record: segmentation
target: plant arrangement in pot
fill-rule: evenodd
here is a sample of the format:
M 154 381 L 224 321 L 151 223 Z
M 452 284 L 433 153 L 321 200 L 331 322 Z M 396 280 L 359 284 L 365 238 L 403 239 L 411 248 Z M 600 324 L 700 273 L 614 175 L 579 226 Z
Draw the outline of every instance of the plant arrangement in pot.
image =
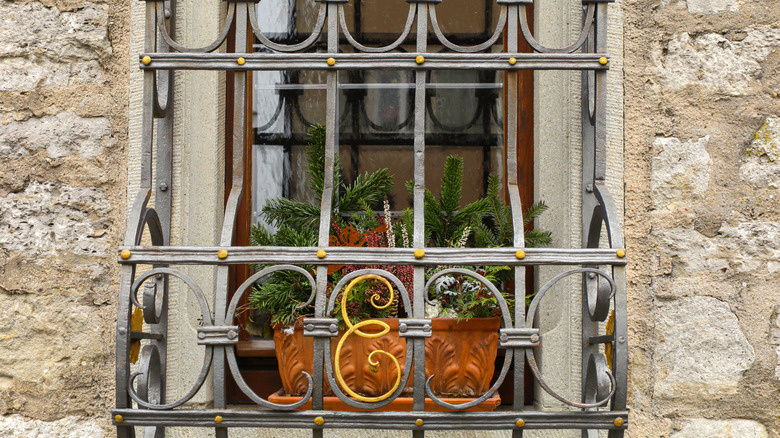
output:
M 333 265 L 328 268 L 328 295 L 344 276 L 359 270 L 378 269 L 389 272 L 398 278 L 408 293 L 408 299 L 399 300 L 400 287 L 394 287 L 383 276 L 367 275 L 339 290 L 333 315 L 339 319 L 340 337 L 331 344 L 331 356 L 335 363 L 334 371 L 342 391 L 357 399 L 379 402 L 393 393 L 399 380 L 406 353 L 406 340 L 398 335 L 398 317 L 411 316 L 402 302 L 412 302 L 413 266 L 391 266 Z M 483 284 L 467 276 L 458 274 L 439 274 L 431 288 L 429 297 L 433 305 L 426 305 L 426 317 L 434 318 L 432 336 L 426 339 L 426 378 L 432 375 L 431 388 L 437 396 L 454 398 L 477 397 L 489 389 L 497 351 L 500 309 L 497 300 Z M 440 200 L 426 190 L 425 205 L 426 241 L 432 246 L 455 247 L 478 246 L 486 247 L 512 245 L 511 212 L 500 196 L 498 176 L 490 176 L 486 197 L 461 207 L 463 160 L 457 157 L 448 157 L 445 165 Z M 351 184 L 345 184 L 336 161 L 330 246 L 410 247 L 414 211 L 407 209 L 399 219 L 392 219 L 387 195 L 392 187 L 392 177 L 386 168 L 360 176 Z M 313 340 L 302 335 L 302 318 L 313 315 L 313 307 L 304 305 L 311 295 L 311 287 L 305 276 L 296 272 L 283 271 L 272 274 L 255 287 L 249 298 L 251 307 L 270 314 L 284 394 L 293 396 L 305 393 L 308 383 L 301 371 L 312 372 Z M 277 229 L 272 232 L 258 225 L 253 228 L 251 244 L 266 246 L 316 246 L 320 212 L 318 206 L 282 198 L 269 200 L 263 210 L 266 219 Z M 321 196 L 324 176 L 324 126 L 316 125 L 309 130 L 307 152 L 309 182 L 316 195 Z M 466 268 L 475 271 L 498 286 L 513 276 L 510 267 L 470 267 Z M 531 230 L 526 232 L 527 246 L 549 244 L 550 232 Z M 382 337 L 349 336 L 360 321 L 372 320 L 374 325 L 361 328 L 364 333 L 374 335 L 385 329 Z M 527 222 L 541 214 L 547 207 L 540 203 L 529 209 Z M 451 267 L 440 266 L 425 273 L 428 279 Z M 508 304 L 513 306 L 512 296 L 502 290 Z M 412 381 L 410 377 L 404 390 L 411 391 Z M 381 203 L 385 214 L 374 213 Z M 326 381 L 325 394 L 333 394 Z M 301 266 L 313 272 L 314 266 Z M 395 404 L 393 410 L 404 409 Z

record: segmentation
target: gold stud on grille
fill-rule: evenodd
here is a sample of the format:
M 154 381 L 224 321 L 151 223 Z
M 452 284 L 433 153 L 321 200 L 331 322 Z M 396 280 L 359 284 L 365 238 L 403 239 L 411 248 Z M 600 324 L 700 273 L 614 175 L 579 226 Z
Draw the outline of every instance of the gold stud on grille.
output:
M 621 418 L 616 418 L 613 422 L 616 427 L 622 427 L 624 424 L 624 420 Z
M 517 61 L 517 59 L 513 57 L 510 57 L 508 61 L 510 65 L 515 65 Z
M 217 255 L 219 259 L 223 259 L 227 258 L 228 254 L 228 251 L 225 249 L 220 249 L 217 254 Z
M 620 249 L 616 251 L 617 256 L 620 258 L 624 258 L 626 256 L 626 252 L 622 249 Z
M 423 64 L 425 62 L 425 58 L 421 55 L 418 55 L 415 60 L 417 64 Z
M 244 65 L 246 62 L 245 58 L 241 57 L 239 57 L 236 62 L 237 62 L 238 65 Z
M 144 56 L 141 61 L 144 65 L 149 65 L 152 61 L 151 57 L 149 56 Z
M 120 423 L 122 423 L 124 420 L 122 415 L 116 415 L 114 418 L 115 422 Z
M 599 59 L 599 63 L 602 65 L 606 65 L 608 62 L 608 58 L 606 57 L 602 57 Z
M 518 419 L 515 424 L 518 428 L 520 428 L 524 427 L 525 423 L 525 421 L 521 419 Z
M 122 259 L 129 259 L 131 256 L 131 251 L 126 249 L 120 252 L 120 255 Z
M 517 250 L 515 254 L 517 259 L 524 259 L 526 255 L 525 251 L 523 250 Z
M 422 426 L 424 423 L 425 422 L 421 419 L 417 419 L 415 422 L 416 425 L 418 426 Z
M 317 257 L 322 259 L 326 257 L 327 253 L 325 250 L 321 249 L 317 251 Z
M 325 420 L 321 417 L 317 417 L 314 419 L 314 423 L 318 426 L 322 426 L 324 424 Z
M 219 415 L 215 417 L 214 421 L 217 423 L 221 423 L 223 422 L 223 418 Z
M 419 259 L 424 257 L 425 255 L 425 251 L 422 249 L 416 249 L 414 252 L 414 256 Z
M 327 63 L 329 66 L 333 66 L 337 63 L 336 62 L 335 58 L 331 58 L 333 57 L 327 59 Z

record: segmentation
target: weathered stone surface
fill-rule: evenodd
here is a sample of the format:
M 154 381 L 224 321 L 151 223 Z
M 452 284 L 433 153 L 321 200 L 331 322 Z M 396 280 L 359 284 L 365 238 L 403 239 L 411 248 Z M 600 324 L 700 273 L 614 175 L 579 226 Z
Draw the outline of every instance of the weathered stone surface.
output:
M 750 273 L 754 275 L 771 274 L 777 271 L 777 262 L 780 258 L 780 222 L 745 222 L 734 226 L 724 223 L 719 230 L 717 235 L 711 238 L 687 228 L 658 229 L 654 234 L 662 253 L 668 254 L 672 260 L 673 275 L 677 276 L 701 274 L 717 274 Z
M 766 438 L 769 436 L 765 427 L 758 422 L 746 420 L 720 420 L 698 419 L 694 419 L 686 421 L 681 430 L 672 434 L 670 438 Z
M 672 207 L 679 204 L 687 204 L 700 197 L 706 193 L 709 183 L 711 167 L 711 160 L 706 148 L 709 143 L 709 136 L 695 140 L 691 140 L 684 143 L 676 138 L 657 138 L 653 144 L 653 149 L 657 154 L 652 160 L 651 168 L 652 172 L 651 177 L 652 198 L 656 208 Z
M 0 416 L 0 435 L 9 438 L 98 438 L 108 436 L 95 420 L 78 417 L 68 417 L 55 421 L 49 422 L 27 419 L 19 415 L 13 415 L 11 416 Z
M 44 183 L 32 182 L 20 193 L 12 193 L 0 198 L 0 247 L 10 251 L 20 251 L 31 257 L 42 254 L 49 254 L 64 251 L 80 255 L 105 255 L 107 250 L 107 237 L 106 230 L 111 223 L 107 217 L 109 209 L 103 193 L 95 188 L 73 187 L 57 183 Z
M 105 118 L 84 118 L 69 112 L 61 112 L 54 116 L 46 116 L 39 118 L 31 118 L 25 121 L 17 122 L 6 120 L 6 124 L 0 124 L 0 156 L 16 156 L 25 155 L 43 148 L 51 158 L 61 158 L 73 153 L 78 153 L 81 157 L 88 158 L 94 157 L 105 147 L 109 147 L 113 145 L 110 122 Z
M 658 401 L 681 399 L 717 399 L 737 392 L 739 380 L 755 359 L 754 351 L 739 326 L 737 318 L 726 303 L 713 298 L 696 296 L 659 304 L 655 311 L 655 325 L 658 342 L 654 350 L 654 362 L 656 377 L 654 395 Z
M 658 73 L 664 80 L 663 86 L 670 91 L 681 90 L 690 85 L 702 86 L 702 91 L 739 95 L 745 94 L 751 84 L 762 72 L 762 64 L 775 47 L 780 43 L 780 28 L 755 28 L 746 30 L 746 37 L 741 40 L 730 40 L 720 34 L 708 33 L 697 36 L 692 36 L 686 32 L 679 33 L 669 41 L 665 53 L 660 46 L 654 51 L 655 65 L 660 66 Z
M 780 381 L 780 304 L 775 309 L 772 315 L 770 325 L 770 344 L 775 347 L 776 360 L 777 364 L 775 370 L 775 377 Z
M 39 86 L 47 86 L 62 87 L 70 85 L 88 83 L 100 83 L 103 78 L 103 71 L 98 61 L 73 62 L 69 64 L 54 62 L 46 58 L 33 59 L 21 58 L 0 58 L 0 91 L 29 90 Z
M 45 57 L 53 61 L 68 63 L 75 61 L 99 59 L 100 54 L 111 54 L 111 45 L 108 38 L 107 26 L 108 22 L 108 5 L 83 2 L 82 6 L 71 12 L 61 12 L 57 7 L 47 7 L 38 2 L 16 2 L 0 1 L 0 33 L 3 37 L 0 41 L 0 57 Z
M 745 160 L 740 168 L 740 174 L 743 179 L 756 188 L 780 188 L 780 117 L 768 117 L 757 132 L 753 141 L 745 150 Z
M 692 12 L 708 14 L 715 14 L 724 11 L 734 12 L 738 10 L 739 6 L 736 0 L 687 0 L 687 6 L 689 11 Z

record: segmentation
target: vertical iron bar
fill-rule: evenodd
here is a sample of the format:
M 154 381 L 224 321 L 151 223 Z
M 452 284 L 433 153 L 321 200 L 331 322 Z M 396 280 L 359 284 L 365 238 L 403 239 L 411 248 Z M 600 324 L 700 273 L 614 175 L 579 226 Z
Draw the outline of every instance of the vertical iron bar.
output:
M 327 80 L 326 139 L 324 163 L 324 177 L 320 216 L 318 244 L 321 249 L 329 246 L 329 234 L 334 193 L 339 187 L 334 187 L 335 173 L 335 156 L 338 146 L 339 116 L 338 105 L 339 101 L 338 90 L 338 71 L 332 70 L 327 72 Z M 313 352 L 313 380 L 314 388 L 312 396 L 312 410 L 323 410 L 324 361 L 324 351 L 330 340 L 325 338 L 315 338 Z M 327 6 L 327 54 L 338 55 L 338 3 L 329 2 Z M 327 266 L 317 266 L 317 289 L 315 301 L 315 315 L 323 318 L 326 304 L 327 276 Z M 313 438 L 322 438 L 323 430 L 315 427 L 312 431 Z
M 596 105 L 595 114 L 595 152 L 596 156 L 595 167 L 595 181 L 605 181 L 606 175 L 607 131 L 606 133 L 607 111 L 607 70 L 600 70 L 595 72 Z M 597 3 L 595 26 L 595 48 L 597 53 L 607 53 L 607 3 Z
M 238 209 L 243 192 L 245 152 L 246 114 L 246 95 L 247 71 L 235 71 L 234 76 L 234 94 L 233 129 L 232 185 L 226 205 L 222 233 L 220 241 L 221 246 L 232 246 Z M 226 387 L 225 346 L 214 346 L 213 375 L 214 409 L 226 409 Z M 214 306 L 215 324 L 219 325 L 232 324 L 232 321 L 226 321 L 226 312 L 229 277 L 229 266 L 219 266 L 217 270 L 217 277 Z M 247 53 L 248 3 L 239 3 L 235 10 L 235 53 Z M 215 430 L 217 438 L 228 438 L 228 429 L 218 426 Z
M 414 146 L 414 231 L 413 235 L 414 247 L 421 249 L 425 247 L 424 197 L 425 187 L 425 169 L 426 95 L 426 71 L 418 69 L 415 73 L 415 97 Z M 425 405 L 425 337 L 412 339 L 414 351 L 414 368 L 413 411 L 424 411 Z M 424 55 L 427 50 L 427 41 L 428 7 L 436 7 L 432 4 L 426 3 L 417 3 L 417 22 L 416 49 L 419 55 Z M 414 283 L 413 318 L 424 318 L 424 300 L 425 268 L 421 266 L 415 266 L 413 279 Z M 413 430 L 413 438 L 424 438 L 424 430 Z
M 513 243 L 516 248 L 525 248 L 524 233 L 524 222 L 522 212 L 522 203 L 519 195 L 518 178 L 517 148 L 518 134 L 517 124 L 518 118 L 518 90 L 519 72 L 510 70 L 507 74 L 507 117 L 506 122 L 507 154 L 506 158 L 507 184 L 513 220 Z M 521 347 L 514 350 L 514 364 L 513 409 L 517 411 L 522 411 L 524 407 L 524 379 L 525 351 Z M 515 288 L 515 328 L 525 327 L 525 267 L 519 266 L 514 268 Z M 519 7 L 526 7 L 511 3 L 508 7 L 507 40 L 507 53 L 516 53 L 519 49 Z M 513 438 L 523 438 L 523 429 L 515 429 L 512 433 Z

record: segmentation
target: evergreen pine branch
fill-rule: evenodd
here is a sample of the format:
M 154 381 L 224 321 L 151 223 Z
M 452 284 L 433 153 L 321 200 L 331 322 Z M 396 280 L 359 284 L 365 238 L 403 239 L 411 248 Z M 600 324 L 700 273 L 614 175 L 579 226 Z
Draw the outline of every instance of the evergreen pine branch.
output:
M 524 225 L 530 224 L 534 219 L 538 217 L 549 208 L 544 201 L 538 201 L 530 206 L 524 213 Z
M 274 225 L 280 227 L 284 224 L 296 229 L 300 229 L 308 227 L 316 227 L 319 222 L 320 212 L 319 207 L 302 202 L 285 198 L 275 198 L 267 201 L 263 209 L 263 215 Z
M 449 219 L 458 208 L 462 197 L 462 180 L 464 168 L 463 159 L 457 156 L 451 155 L 446 158 L 443 176 L 441 186 L 441 208 L 446 214 Z
M 323 124 L 313 124 L 307 132 L 307 146 L 306 150 L 307 160 L 307 168 L 310 179 L 310 187 L 315 193 L 317 199 L 321 198 L 324 187 L 326 128 Z M 334 158 L 334 190 L 338 190 L 341 183 L 341 166 L 337 155 Z
M 496 236 L 493 230 L 487 226 L 483 223 L 478 223 L 475 227 L 474 235 L 475 235 L 475 247 L 485 248 L 498 247 L 502 246 L 503 240 L 499 240 Z
M 550 245 L 552 242 L 552 233 L 548 231 L 534 229 L 530 230 L 525 230 L 525 243 L 526 247 L 537 247 Z
M 350 186 L 344 188 L 339 200 L 339 211 L 346 212 L 361 210 L 360 202 L 363 201 L 372 206 L 381 201 L 389 193 L 393 186 L 392 177 L 387 168 L 382 168 L 370 174 L 366 172 L 363 176 L 358 175 Z

